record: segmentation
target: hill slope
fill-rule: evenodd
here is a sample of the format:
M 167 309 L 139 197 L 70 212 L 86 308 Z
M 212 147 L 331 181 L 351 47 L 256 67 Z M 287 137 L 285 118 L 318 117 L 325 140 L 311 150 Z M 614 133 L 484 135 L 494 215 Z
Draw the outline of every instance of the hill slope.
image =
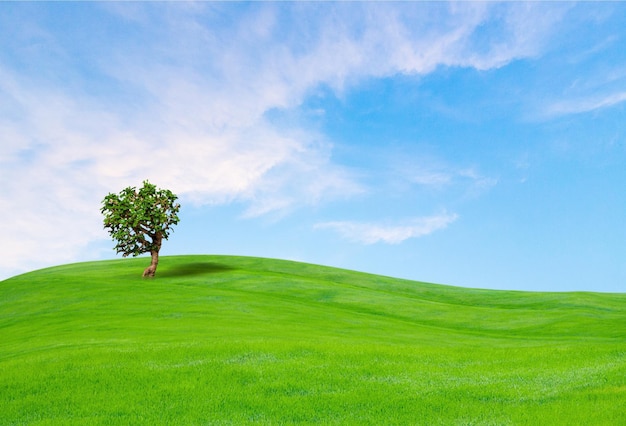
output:
M 153 281 L 140 278 L 146 258 L 66 265 L 33 272 L 0 282 L 0 424 L 285 424 L 308 423 L 341 424 L 624 424 L 623 404 L 626 399 L 626 294 L 538 293 L 475 290 L 420 283 L 307 264 L 269 259 L 221 256 L 165 256 Z

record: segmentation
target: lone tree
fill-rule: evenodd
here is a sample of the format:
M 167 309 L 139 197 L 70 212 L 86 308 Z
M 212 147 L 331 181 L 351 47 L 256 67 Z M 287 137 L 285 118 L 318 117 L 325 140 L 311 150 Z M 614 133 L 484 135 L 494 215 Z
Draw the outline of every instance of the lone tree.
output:
M 100 210 L 104 216 L 104 227 L 117 242 L 115 249 L 117 253 L 122 253 L 124 258 L 130 255 L 137 256 L 144 253 L 151 253 L 151 264 L 143 272 L 143 277 L 154 277 L 157 267 L 159 253 L 163 239 L 168 238 L 171 227 L 179 222 L 178 213 L 180 206 L 176 201 L 178 197 L 169 190 L 159 189 L 147 181 L 143 181 L 143 187 L 138 190 L 134 187 L 129 187 L 123 190 L 118 194 L 109 193 L 102 202 L 103 206 Z

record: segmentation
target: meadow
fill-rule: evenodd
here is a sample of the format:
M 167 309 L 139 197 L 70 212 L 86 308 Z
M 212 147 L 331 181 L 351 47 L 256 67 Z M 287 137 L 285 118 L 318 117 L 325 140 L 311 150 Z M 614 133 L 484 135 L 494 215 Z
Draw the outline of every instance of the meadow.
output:
M 417 282 L 283 260 L 228 256 L 163 256 L 155 279 L 141 279 L 147 258 L 80 263 L 39 270 L 0 282 L 0 425 L 175 425 L 289 425 L 293 424 L 370 425 L 625 425 L 626 413 L 626 294 L 574 293 L 540 293 L 468 289 Z

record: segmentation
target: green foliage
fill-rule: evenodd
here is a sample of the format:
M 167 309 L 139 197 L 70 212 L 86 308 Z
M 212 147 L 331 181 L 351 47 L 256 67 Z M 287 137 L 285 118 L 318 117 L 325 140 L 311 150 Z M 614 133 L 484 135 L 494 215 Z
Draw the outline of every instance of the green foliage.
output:
M 131 255 L 136 256 L 144 253 L 159 252 L 162 240 L 168 238 L 171 227 L 179 222 L 178 212 L 181 204 L 176 203 L 177 196 L 169 190 L 159 189 L 147 181 L 143 181 L 143 187 L 138 190 L 134 187 L 129 187 L 123 190 L 118 194 L 110 193 L 103 199 L 101 211 L 104 216 L 104 226 L 117 243 L 115 249 L 117 253 L 122 253 L 124 257 Z
M 476 290 L 434 285 L 293 262 L 256 258 L 217 256 L 170 256 L 151 286 L 145 286 L 134 272 L 142 259 L 123 259 L 61 266 L 29 273 L 0 282 L 0 424 L 79 425 L 131 424 L 136 425 L 183 424 L 236 425 L 256 424 L 393 425 L 626 425 L 623 404 L 626 398 L 626 294 L 570 293 L 538 293 Z

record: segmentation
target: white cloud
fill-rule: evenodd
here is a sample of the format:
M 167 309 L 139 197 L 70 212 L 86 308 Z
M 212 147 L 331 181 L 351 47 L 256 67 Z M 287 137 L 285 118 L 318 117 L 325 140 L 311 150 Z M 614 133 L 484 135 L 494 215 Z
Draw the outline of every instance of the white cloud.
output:
M 486 176 L 477 171 L 475 168 L 468 168 L 457 171 L 457 175 L 461 178 L 466 179 L 469 183 L 465 193 L 465 197 L 472 198 L 479 196 L 493 188 L 498 183 L 499 179 L 495 177 Z
M 551 117 L 572 114 L 576 114 L 589 112 L 604 108 L 612 107 L 612 106 L 620 104 L 626 101 L 626 91 L 618 91 L 618 92 L 601 95 L 592 95 L 585 97 L 557 101 L 550 104 L 544 109 L 543 114 L 546 117 Z
M 440 172 L 434 172 L 420 171 L 414 175 L 411 182 L 421 185 L 432 186 L 441 186 L 451 183 L 452 177 L 448 174 Z
M 370 223 L 346 221 L 336 221 L 320 223 L 315 225 L 315 229 L 330 229 L 335 231 L 348 240 L 365 244 L 374 244 L 380 242 L 390 244 L 397 244 L 411 238 L 416 238 L 428 235 L 434 232 L 445 228 L 452 223 L 458 218 L 458 214 L 441 213 L 441 214 L 425 217 L 414 218 L 398 224 L 378 223 Z
M 395 186 L 405 191 L 410 191 L 416 185 L 430 190 L 439 191 L 454 189 L 462 194 L 463 198 L 474 198 L 488 191 L 498 183 L 498 178 L 486 175 L 475 166 L 461 167 L 450 163 L 444 159 L 434 155 L 419 152 L 419 149 L 410 148 L 408 149 L 401 149 L 390 156 L 389 163 L 389 169 L 393 171 L 392 179 L 395 180 Z

